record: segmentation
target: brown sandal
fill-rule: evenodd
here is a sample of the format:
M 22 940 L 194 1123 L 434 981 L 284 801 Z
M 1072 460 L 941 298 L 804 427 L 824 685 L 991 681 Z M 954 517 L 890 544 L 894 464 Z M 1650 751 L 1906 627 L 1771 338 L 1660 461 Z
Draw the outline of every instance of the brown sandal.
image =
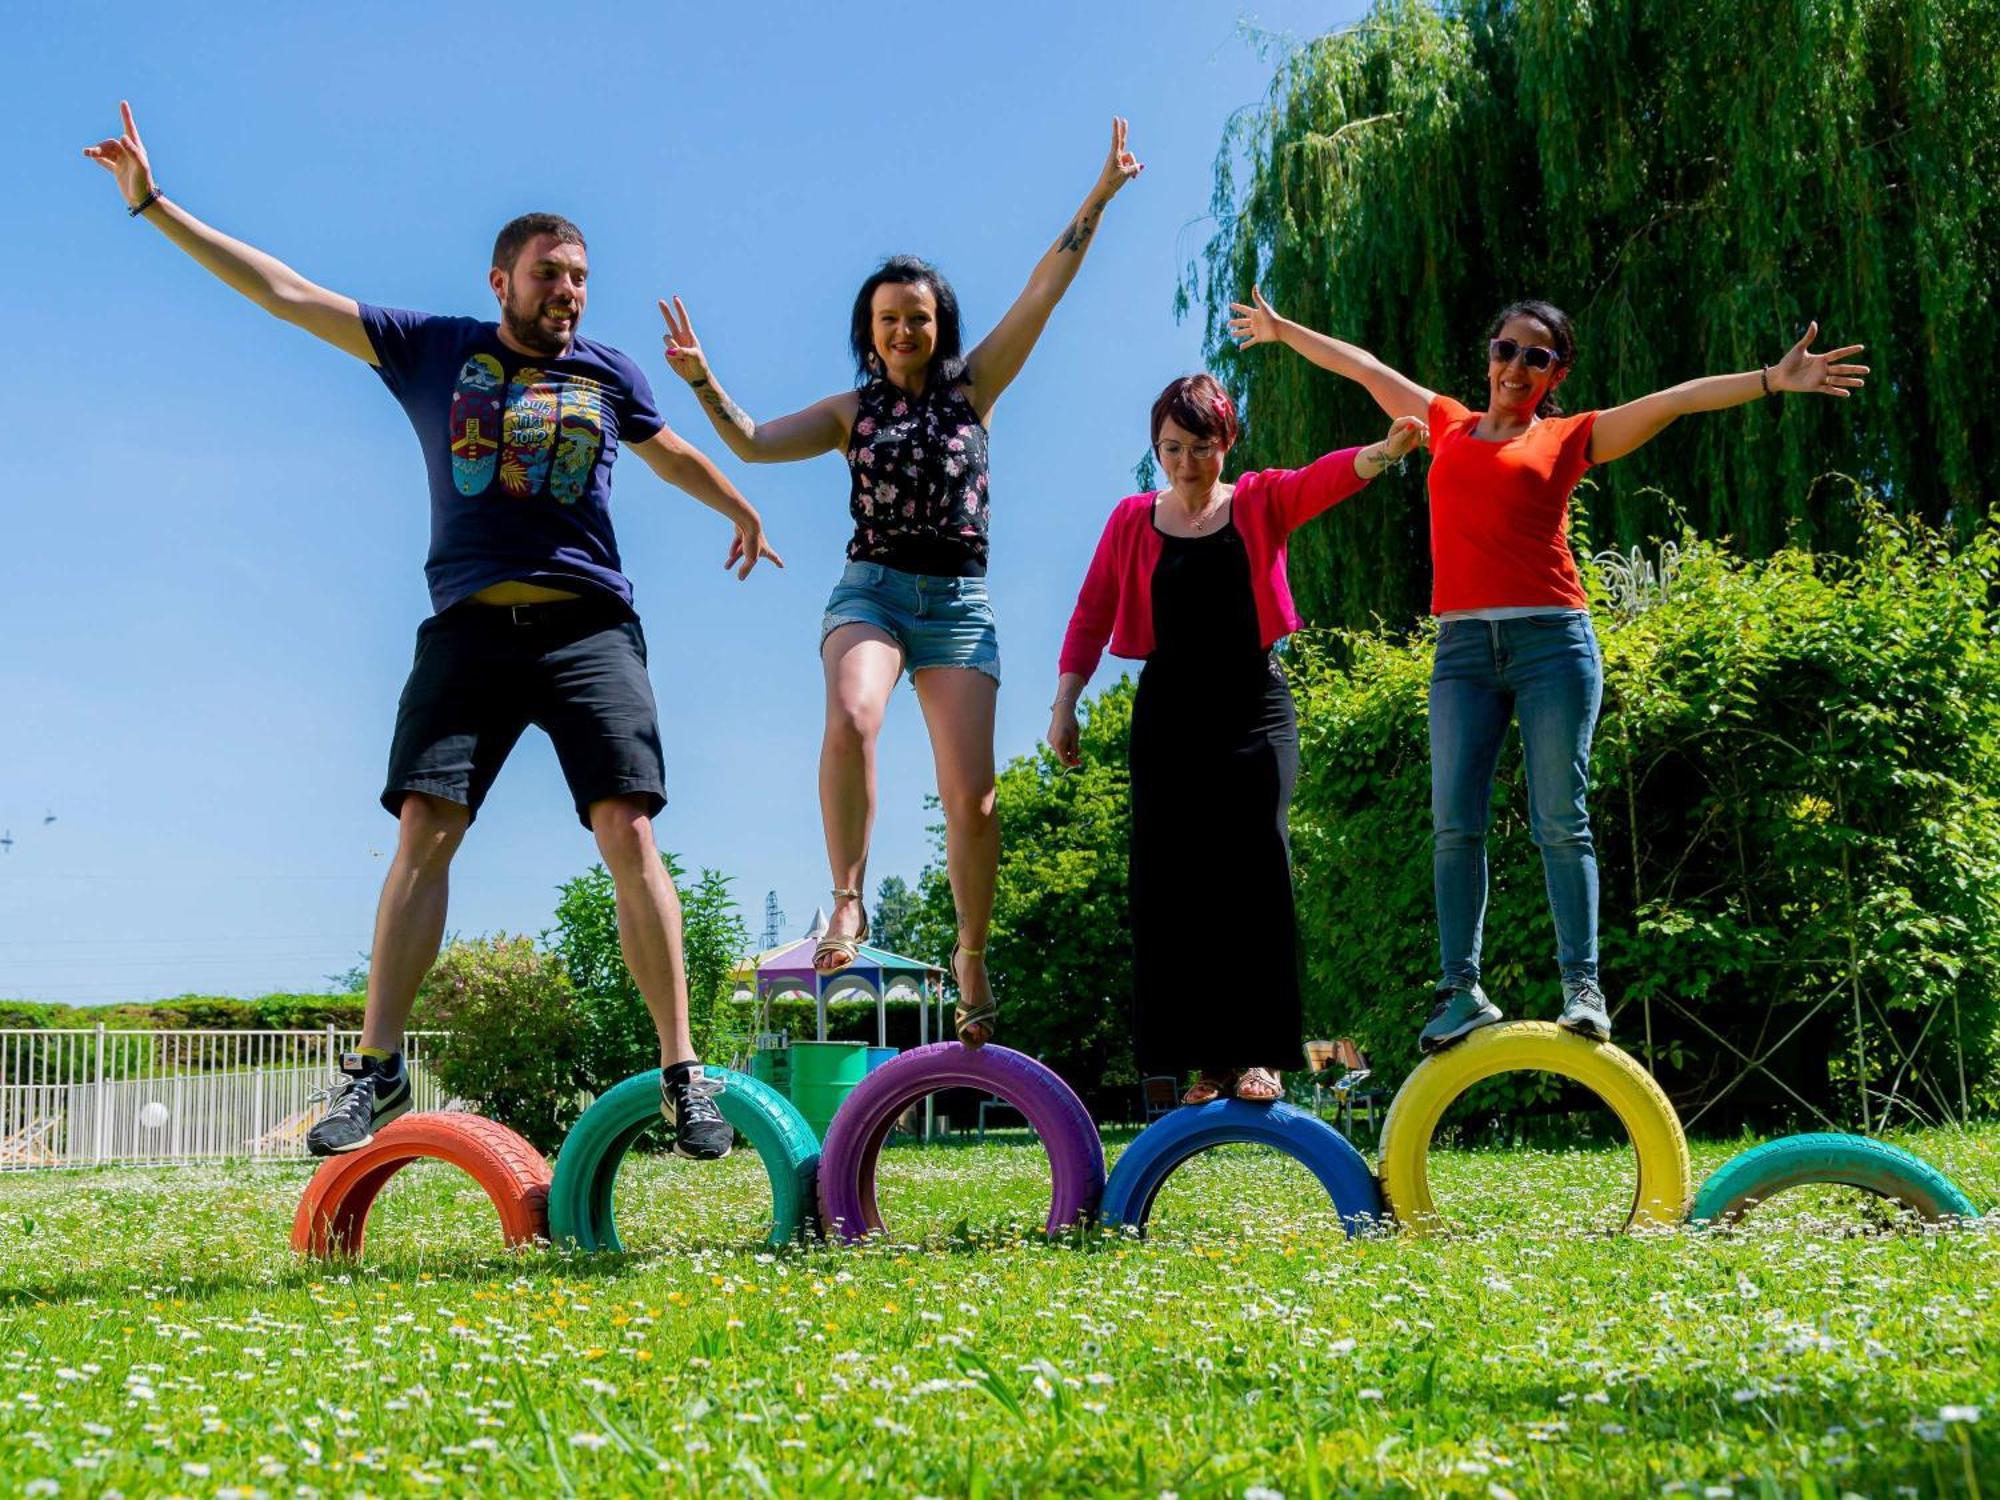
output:
M 1210 1103 L 1224 1096 L 1231 1089 L 1232 1079 L 1227 1075 L 1220 1075 L 1204 1072 L 1181 1094 L 1180 1103 L 1185 1106 L 1196 1107 Z
M 1236 1078 L 1233 1092 L 1235 1098 L 1249 1103 L 1268 1104 L 1280 1101 L 1283 1097 L 1283 1086 L 1278 1074 L 1268 1068 L 1252 1067 L 1242 1071 Z

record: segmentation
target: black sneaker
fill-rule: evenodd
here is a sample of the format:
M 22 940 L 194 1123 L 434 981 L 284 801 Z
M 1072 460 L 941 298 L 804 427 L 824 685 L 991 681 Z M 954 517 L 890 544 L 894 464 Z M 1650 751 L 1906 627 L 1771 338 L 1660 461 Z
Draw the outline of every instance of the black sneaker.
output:
M 700 1062 L 683 1062 L 661 1071 L 661 1112 L 672 1131 L 675 1153 L 683 1157 L 700 1160 L 715 1160 L 728 1156 L 733 1145 L 734 1129 L 723 1117 L 714 1100 L 725 1088 L 721 1080 L 705 1078 Z
M 371 1143 L 377 1129 L 409 1111 L 413 1099 L 408 1074 L 400 1052 L 385 1061 L 355 1053 L 342 1055 L 339 1077 L 322 1096 L 330 1101 L 325 1114 L 312 1128 L 305 1139 L 310 1154 L 322 1157 L 354 1151 Z

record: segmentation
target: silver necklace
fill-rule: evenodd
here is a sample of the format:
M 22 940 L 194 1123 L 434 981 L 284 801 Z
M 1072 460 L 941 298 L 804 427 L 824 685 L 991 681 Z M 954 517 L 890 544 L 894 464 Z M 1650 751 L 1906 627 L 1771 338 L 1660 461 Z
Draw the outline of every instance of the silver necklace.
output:
M 1190 520 L 1191 529 L 1198 534 L 1203 532 L 1209 522 L 1218 513 L 1221 506 L 1226 500 L 1211 500 L 1201 513 Z

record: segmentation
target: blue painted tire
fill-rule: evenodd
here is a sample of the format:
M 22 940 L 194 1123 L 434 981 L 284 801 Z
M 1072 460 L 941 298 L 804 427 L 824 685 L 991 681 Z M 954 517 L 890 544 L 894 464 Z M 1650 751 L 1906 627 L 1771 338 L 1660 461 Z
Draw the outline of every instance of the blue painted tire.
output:
M 1704 1183 L 1689 1214 L 1690 1222 L 1728 1223 L 1737 1220 L 1757 1204 L 1786 1189 L 1809 1184 L 1836 1184 L 1859 1188 L 1906 1207 L 1930 1223 L 1978 1216 L 1978 1211 L 1963 1191 L 1939 1170 L 1905 1150 L 1871 1138 L 1839 1133 L 1808 1133 L 1781 1138 L 1750 1149 L 1731 1159 Z
M 570 1129 L 559 1151 L 549 1189 L 549 1230 L 553 1242 L 585 1250 L 622 1251 L 613 1216 L 613 1191 L 617 1173 L 632 1144 L 661 1122 L 658 1068 L 627 1078 L 600 1096 Z M 709 1065 L 704 1071 L 726 1085 L 715 1100 L 724 1118 L 750 1143 L 766 1169 L 773 1195 L 773 1221 L 767 1242 L 782 1246 L 816 1229 L 818 1142 L 793 1103 L 767 1085 L 732 1069 Z
M 1361 1154 L 1336 1130 L 1311 1114 L 1281 1102 L 1264 1105 L 1223 1098 L 1198 1107 L 1180 1107 L 1143 1130 L 1117 1158 L 1106 1185 L 1099 1216 L 1106 1225 L 1144 1229 L 1159 1191 L 1173 1171 L 1200 1152 L 1229 1143 L 1266 1145 L 1306 1165 L 1327 1191 L 1349 1236 L 1360 1234 L 1386 1214 L 1379 1184 Z

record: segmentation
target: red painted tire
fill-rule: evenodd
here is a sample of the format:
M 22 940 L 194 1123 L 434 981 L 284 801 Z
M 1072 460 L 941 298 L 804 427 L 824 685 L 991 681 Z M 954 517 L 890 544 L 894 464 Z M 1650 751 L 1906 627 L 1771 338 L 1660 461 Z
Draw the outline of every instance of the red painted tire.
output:
M 381 1129 L 366 1147 L 324 1161 L 308 1184 L 296 1214 L 291 1239 L 292 1250 L 314 1257 L 360 1255 L 367 1216 L 380 1191 L 397 1171 L 422 1157 L 446 1161 L 468 1173 L 485 1191 L 498 1211 L 506 1243 L 512 1248 L 548 1238 L 547 1202 L 552 1170 L 541 1154 L 516 1132 L 493 1120 L 465 1113 L 418 1113 L 403 1116 Z
M 853 1241 L 883 1228 L 875 1191 L 876 1162 L 890 1128 L 908 1106 L 943 1088 L 970 1087 L 995 1095 L 1020 1111 L 1040 1138 L 1052 1166 L 1052 1203 L 1046 1226 L 1050 1234 L 1094 1217 L 1105 1186 L 1104 1154 L 1097 1128 L 1081 1101 L 1059 1076 L 1035 1059 L 997 1044 L 971 1050 L 954 1041 L 911 1049 L 868 1074 L 841 1105 L 827 1129 L 819 1167 L 819 1196 L 825 1232 Z

